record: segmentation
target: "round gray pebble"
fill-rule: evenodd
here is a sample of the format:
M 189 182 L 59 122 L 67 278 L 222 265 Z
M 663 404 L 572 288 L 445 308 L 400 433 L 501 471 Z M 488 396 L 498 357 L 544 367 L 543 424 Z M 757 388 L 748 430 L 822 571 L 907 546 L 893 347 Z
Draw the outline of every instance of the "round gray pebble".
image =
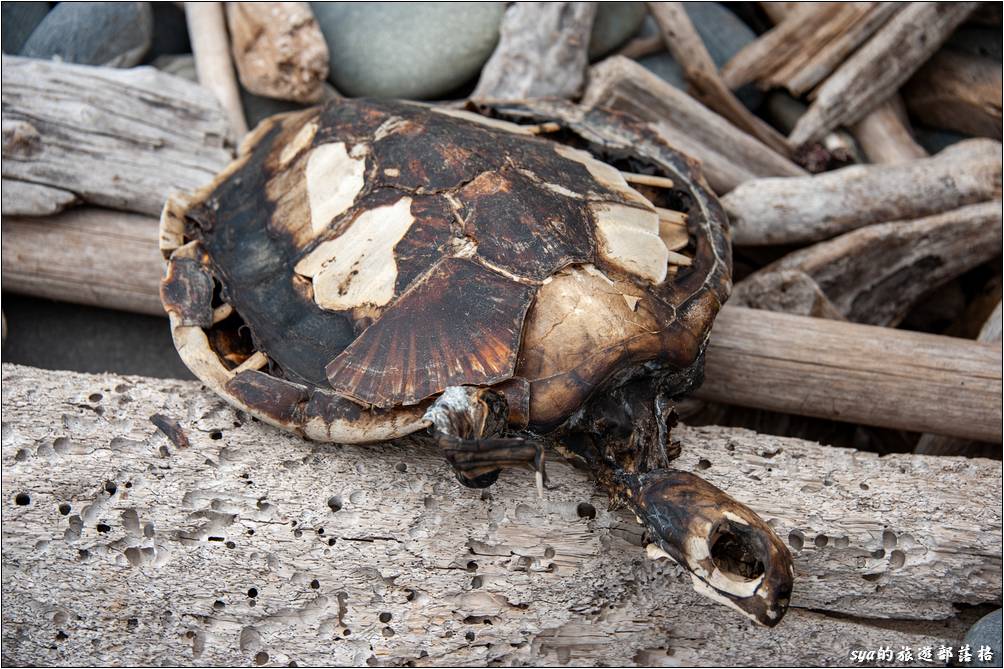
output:
M 976 667 L 1002 667 L 1002 610 L 999 609 L 985 616 L 975 623 L 967 633 L 963 643 L 969 645 L 974 659 L 963 666 Z M 978 655 L 979 649 L 984 646 L 988 646 L 993 658 L 988 662 L 981 662 Z
M 622 45 L 639 31 L 647 15 L 647 10 L 643 2 L 604 2 L 599 4 L 590 37 L 589 56 L 591 60 L 596 60 L 608 54 Z
M 500 2 L 433 2 L 411 3 L 373 2 L 357 3 L 336 2 L 311 4 L 330 51 L 330 78 L 336 89 L 349 96 L 418 99 L 432 99 L 447 93 L 471 80 L 490 56 L 497 42 L 500 22 L 506 6 Z
M 4 2 L 0 7 L 0 26 L 2 26 L 2 49 L 4 53 L 13 54 L 19 54 L 24 44 L 40 23 L 44 20 L 50 9 L 48 2 Z
M 58 60 L 80 64 L 116 67 L 130 67 L 140 62 L 150 47 L 153 29 L 153 14 L 149 2 L 64 2 L 57 5 L 38 26 L 23 46 L 22 55 L 33 58 Z

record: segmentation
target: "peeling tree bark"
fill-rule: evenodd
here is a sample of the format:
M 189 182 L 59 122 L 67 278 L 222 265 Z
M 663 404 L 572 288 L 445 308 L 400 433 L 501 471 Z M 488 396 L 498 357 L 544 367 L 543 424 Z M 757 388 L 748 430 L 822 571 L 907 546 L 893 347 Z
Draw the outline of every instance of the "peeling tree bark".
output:
M 210 180 L 231 160 L 229 125 L 220 107 L 198 85 L 148 67 L 120 70 L 3 56 L 3 177 L 67 192 L 88 203 L 158 216 L 171 190 L 194 190 Z M 16 210 L 36 216 L 52 213 L 52 205 L 35 197 L 18 201 Z M 72 200 L 67 196 L 60 196 L 66 205 Z
M 512 4 L 506 11 L 500 30 L 500 41 L 493 54 L 483 69 L 479 82 L 471 97 L 475 99 L 519 99 L 549 97 L 572 98 L 581 93 L 587 67 L 589 39 L 597 8 L 596 2 L 521 2 Z
M 412 441 L 365 447 L 318 445 L 249 421 L 194 383 L 55 372 L 5 365 L 3 405 L 3 660 L 13 664 L 339 664 L 658 664 L 848 664 L 850 650 L 959 642 L 968 620 L 958 616 L 953 604 L 1001 601 L 1001 527 L 999 463 L 989 460 L 870 454 L 725 428 L 677 428 L 683 469 L 693 469 L 754 507 L 792 546 L 797 572 L 792 610 L 778 628 L 765 630 L 692 592 L 686 573 L 673 563 L 645 559 L 634 519 L 606 509 L 606 501 L 582 473 L 551 460 L 552 487 L 539 502 L 530 475 L 510 470 L 485 493 L 460 487 L 434 448 Z M 155 413 L 174 418 L 187 434 L 188 448 L 178 448 L 149 421 Z
M 732 223 L 735 245 L 754 245 L 802 243 L 826 239 L 859 227 L 879 222 L 901 220 L 925 216 L 1001 197 L 1001 143 L 989 139 L 966 140 L 945 149 L 933 157 L 901 164 L 853 166 L 814 176 L 795 179 L 759 179 L 745 183 L 721 199 Z

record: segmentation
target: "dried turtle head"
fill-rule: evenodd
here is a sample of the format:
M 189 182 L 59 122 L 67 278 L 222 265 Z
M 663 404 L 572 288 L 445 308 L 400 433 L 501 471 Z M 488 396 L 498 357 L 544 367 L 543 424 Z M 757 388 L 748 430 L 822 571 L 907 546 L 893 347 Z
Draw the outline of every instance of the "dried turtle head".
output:
M 677 451 L 668 438 L 675 419 L 671 401 L 700 383 L 704 352 L 715 315 L 730 292 L 730 255 L 726 218 L 693 164 L 646 129 L 619 115 L 552 103 L 488 106 L 459 110 L 385 101 L 341 100 L 326 106 L 270 118 L 245 140 L 238 159 L 201 192 L 168 200 L 161 220 L 161 247 L 169 262 L 161 292 L 178 352 L 195 375 L 229 402 L 267 422 L 316 440 L 356 443 L 378 442 L 425 430 L 438 444 L 462 483 L 475 488 L 492 484 L 502 467 L 528 465 L 543 476 L 544 442 L 591 470 L 616 502 L 629 506 L 651 532 L 650 553 L 670 555 L 692 573 L 697 589 L 767 625 L 777 624 L 786 610 L 793 576 L 790 554 L 765 523 L 750 510 L 692 474 L 668 468 Z

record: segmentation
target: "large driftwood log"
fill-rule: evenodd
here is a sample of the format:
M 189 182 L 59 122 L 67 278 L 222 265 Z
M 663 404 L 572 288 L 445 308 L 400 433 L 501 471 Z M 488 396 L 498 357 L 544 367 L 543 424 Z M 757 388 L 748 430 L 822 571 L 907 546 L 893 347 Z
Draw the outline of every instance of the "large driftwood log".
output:
M 996 60 L 944 49 L 930 59 L 904 87 L 904 98 L 911 113 L 924 124 L 957 131 L 961 133 L 1000 139 L 1002 131 L 1002 64 Z
M 1000 197 L 1002 186 L 1001 143 L 987 139 L 972 139 L 950 146 L 931 158 L 901 164 L 853 166 L 823 174 L 795 179 L 759 179 L 745 183 L 723 197 L 722 202 L 733 224 L 734 242 L 738 245 L 782 244 L 819 241 L 865 225 L 925 216 Z
M 876 328 L 801 317 L 779 321 L 777 313 L 726 306 L 718 320 L 708 353 L 709 365 L 703 392 L 723 402 L 756 407 L 767 401 L 774 410 L 903 429 L 924 430 L 1000 442 L 1001 380 L 1000 347 L 990 348 L 966 340 L 915 334 L 894 330 L 879 330 L 887 355 L 870 347 Z M 160 268 L 155 220 L 115 222 L 116 212 L 103 211 L 80 216 L 68 214 L 25 228 L 22 219 L 3 220 L 3 282 L 21 292 L 72 301 L 110 305 L 164 315 L 159 306 L 158 287 Z M 73 261 L 59 265 L 59 275 L 53 276 L 50 250 L 68 238 L 74 239 Z M 913 354 L 918 348 L 937 351 L 934 373 L 918 368 Z M 122 275 L 107 258 L 136 257 L 143 267 Z M 784 378 L 785 387 L 765 389 L 759 379 Z M 819 363 L 820 345 L 843 364 Z M 843 389 L 839 402 L 833 403 L 825 396 L 831 386 Z M 883 403 L 876 405 L 872 394 L 881 393 Z M 806 392 L 818 398 L 812 403 L 805 401 Z M 738 379 L 732 369 L 746 370 Z M 123 225 L 130 231 L 128 237 L 121 234 Z M 930 411 L 932 400 L 940 410 Z M 760 367 L 751 371 L 750 360 Z
M 229 41 L 222 2 L 185 2 L 185 11 L 188 30 L 200 84 L 214 96 L 225 111 L 237 140 L 247 135 L 248 129 L 241 101 L 229 48 Z
M 884 223 L 865 227 L 794 252 L 747 277 L 736 285 L 730 303 L 803 315 L 844 318 L 855 322 L 895 327 L 916 303 L 936 287 L 999 255 L 1002 242 L 1002 202 L 994 200 L 915 220 Z
M 913 431 L 925 431 L 999 443 L 1001 439 L 1002 387 L 1002 350 L 1000 344 L 981 344 L 955 338 L 739 307 L 725 307 L 718 316 L 706 357 L 705 383 L 694 395 L 702 399 L 775 411 Z
M 717 193 L 724 193 L 751 179 L 770 176 L 804 176 L 806 172 L 691 97 L 661 79 L 636 62 L 620 56 L 614 56 L 592 67 L 589 72 L 589 82 L 582 101 L 585 106 L 595 105 L 628 112 L 649 123 L 672 145 L 684 152 L 701 160 L 706 178 Z
M 3 178 L 2 183 L 2 207 L 4 215 L 13 216 L 45 216 L 57 213 L 79 202 L 79 198 L 73 193 L 65 190 L 31 182 Z
M 869 41 L 852 55 L 816 90 L 814 102 L 788 138 L 796 146 L 818 139 L 839 125 L 855 123 L 887 99 L 932 55 L 962 21 L 979 5 L 975 2 L 940 3 L 936 2 L 913 2 L 893 16 Z
M 195 189 L 207 182 L 231 160 L 229 125 L 218 104 L 197 85 L 148 67 L 127 69 L 101 68 L 3 56 L 3 172 L 5 190 L 11 179 L 70 193 L 81 200 L 104 206 L 157 215 L 170 191 Z M 14 210 L 35 215 L 50 214 L 55 205 L 33 195 L 29 200 L 19 200 Z M 75 200 L 61 195 L 63 206 Z
M 552 458 L 548 468 L 553 484 L 540 501 L 526 472 L 508 471 L 485 492 L 461 488 L 434 447 L 411 441 L 365 447 L 314 444 L 248 420 L 195 383 L 53 372 L 7 365 L 3 366 L 3 660 L 12 664 L 172 664 L 461 665 L 848 664 L 851 650 L 959 643 L 967 621 L 954 606 L 1001 601 L 1001 527 L 999 463 L 989 460 L 870 454 L 726 428 L 676 428 L 683 450 L 678 467 L 695 470 L 755 508 L 792 547 L 797 573 L 791 609 L 780 626 L 768 631 L 693 593 L 686 573 L 672 562 L 645 559 L 639 526 L 625 513 L 612 511 L 585 475 Z M 176 423 L 188 442 L 166 436 L 149 419 L 158 414 Z
M 329 52 L 323 36 L 307 2 L 228 2 L 225 6 L 233 56 L 241 84 L 252 93 L 273 98 L 309 103 L 319 102 L 324 96 L 324 85 L 329 69 Z
M 929 156 L 926 150 L 918 144 L 912 136 L 903 106 L 903 102 L 897 94 L 867 115 L 852 128 L 854 135 L 867 158 L 873 163 L 903 163 Z
M 483 70 L 476 88 L 471 97 L 477 99 L 520 99 L 544 97 L 572 98 L 581 94 L 588 63 L 589 38 L 597 9 L 596 2 L 523 2 L 512 4 L 506 11 L 500 29 L 499 43 Z
M 691 91 L 696 98 L 741 129 L 755 137 L 781 155 L 789 155 L 790 149 L 784 137 L 745 107 L 724 83 L 705 45 L 680 2 L 648 2 L 649 12 L 659 27 L 664 43 L 676 62 L 680 64 Z

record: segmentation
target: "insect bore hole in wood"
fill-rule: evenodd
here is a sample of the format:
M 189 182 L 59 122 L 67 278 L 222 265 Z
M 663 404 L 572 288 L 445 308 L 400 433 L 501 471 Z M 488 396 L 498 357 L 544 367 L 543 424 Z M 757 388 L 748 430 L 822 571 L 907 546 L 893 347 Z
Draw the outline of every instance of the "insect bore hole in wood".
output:
M 30 496 L 26 493 L 18 493 L 15 498 L 15 504 L 19 506 L 26 506 L 30 504 Z
M 596 517 L 596 509 L 591 503 L 583 502 L 578 504 L 577 509 L 576 507 L 577 514 L 580 518 L 593 519 Z

